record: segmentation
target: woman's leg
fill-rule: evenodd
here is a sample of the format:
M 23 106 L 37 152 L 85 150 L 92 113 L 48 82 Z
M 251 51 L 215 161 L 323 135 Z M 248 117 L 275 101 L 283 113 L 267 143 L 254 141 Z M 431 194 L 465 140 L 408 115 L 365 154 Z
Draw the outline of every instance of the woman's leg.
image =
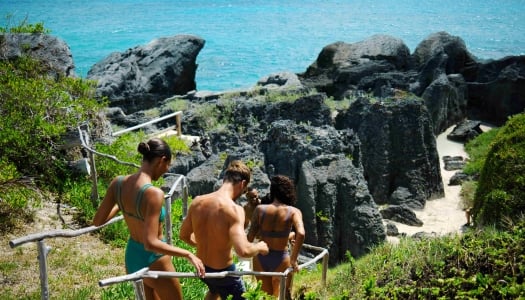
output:
M 175 299 L 179 300 L 182 299 L 182 292 L 180 284 L 178 278 L 172 277 L 168 278 L 159 278 L 155 279 L 151 278 L 144 278 L 144 284 L 153 289 L 155 294 L 161 299 Z M 157 260 L 149 266 L 149 269 L 153 271 L 159 271 L 176 272 L 174 267 L 170 256 L 164 255 Z
M 262 283 L 261 289 L 265 292 L 270 295 L 273 295 L 272 278 L 273 277 L 265 276 L 255 276 L 255 277 L 257 281 L 261 281 Z M 253 259 L 253 270 L 257 272 L 263 272 L 264 270 L 260 264 L 259 260 L 257 256 L 256 255 Z

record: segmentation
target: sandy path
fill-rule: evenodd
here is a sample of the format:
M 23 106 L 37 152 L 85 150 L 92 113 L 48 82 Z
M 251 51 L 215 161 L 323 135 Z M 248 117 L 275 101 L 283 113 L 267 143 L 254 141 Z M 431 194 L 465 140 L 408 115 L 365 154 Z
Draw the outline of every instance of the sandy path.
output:
M 465 213 L 460 206 L 460 199 L 459 194 L 461 187 L 448 185 L 450 179 L 457 171 L 448 171 L 444 169 L 443 156 L 461 156 L 465 159 L 467 156 L 462 143 L 455 142 L 447 139 L 447 135 L 451 132 L 454 127 L 454 125 L 438 136 L 436 140 L 438 153 L 440 160 L 441 173 L 442 177 L 445 195 L 443 198 L 439 198 L 427 201 L 424 210 L 415 211 L 417 217 L 425 224 L 421 227 L 411 226 L 392 221 L 389 221 L 397 226 L 399 233 L 405 233 L 409 236 L 419 232 L 434 233 L 438 235 L 442 235 L 450 233 L 460 233 L 466 221 Z M 394 242 L 399 239 L 395 237 L 388 237 L 388 240 Z

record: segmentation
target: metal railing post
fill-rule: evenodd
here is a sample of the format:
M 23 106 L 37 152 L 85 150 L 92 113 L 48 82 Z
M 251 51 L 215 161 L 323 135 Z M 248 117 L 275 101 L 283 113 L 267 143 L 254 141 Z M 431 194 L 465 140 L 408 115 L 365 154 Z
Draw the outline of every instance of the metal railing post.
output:
M 138 279 L 138 280 L 133 281 L 133 284 L 135 292 L 135 299 L 138 300 L 144 300 L 146 299 L 145 296 L 143 280 L 142 279 Z
M 182 214 L 183 218 L 185 218 L 187 214 L 188 208 L 188 204 L 189 190 L 188 186 L 187 179 L 186 177 L 183 178 L 182 191 Z
M 48 276 L 47 275 L 47 256 L 49 252 L 51 249 L 51 247 L 45 245 L 45 244 L 44 240 L 39 240 L 37 244 L 38 248 L 39 272 L 40 270 L 41 293 L 41 299 L 46 300 L 50 299 L 49 298 Z

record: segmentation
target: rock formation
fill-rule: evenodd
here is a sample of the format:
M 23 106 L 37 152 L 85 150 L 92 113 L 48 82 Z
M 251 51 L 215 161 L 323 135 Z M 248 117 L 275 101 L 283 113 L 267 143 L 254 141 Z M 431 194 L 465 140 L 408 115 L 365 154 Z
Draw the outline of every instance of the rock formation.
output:
M 111 54 L 97 63 L 88 71 L 87 78 L 98 81 L 97 95 L 101 97 L 108 97 L 111 106 L 119 106 L 127 113 L 145 109 L 157 106 L 164 99 L 176 95 L 184 94 L 196 89 L 195 74 L 197 69 L 196 58 L 199 52 L 204 46 L 204 40 L 196 36 L 184 35 L 176 35 L 178 36 L 158 38 L 143 46 L 138 46 L 121 53 L 117 52 Z

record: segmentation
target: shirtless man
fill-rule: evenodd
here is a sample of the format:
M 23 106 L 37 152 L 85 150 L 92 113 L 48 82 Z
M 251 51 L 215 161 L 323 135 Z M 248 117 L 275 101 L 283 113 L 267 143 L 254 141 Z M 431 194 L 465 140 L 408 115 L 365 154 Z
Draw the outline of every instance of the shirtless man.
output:
M 234 201 L 246 191 L 250 181 L 251 171 L 245 164 L 237 160 L 231 162 L 224 175 L 222 186 L 216 191 L 208 194 L 197 196 L 192 202 L 189 208 L 188 213 L 181 226 L 180 233 L 180 238 L 187 243 L 197 248 L 197 255 L 204 263 L 206 272 L 235 271 L 233 260 L 232 247 L 240 257 L 252 257 L 258 254 L 267 254 L 269 250 L 265 242 L 250 243 L 247 239 L 244 229 L 245 218 L 243 208 Z M 229 295 L 233 295 L 233 300 L 244 299 L 241 294 L 245 292 L 245 285 L 240 277 L 227 276 L 223 278 L 203 278 L 209 289 L 205 299 L 226 299 Z

